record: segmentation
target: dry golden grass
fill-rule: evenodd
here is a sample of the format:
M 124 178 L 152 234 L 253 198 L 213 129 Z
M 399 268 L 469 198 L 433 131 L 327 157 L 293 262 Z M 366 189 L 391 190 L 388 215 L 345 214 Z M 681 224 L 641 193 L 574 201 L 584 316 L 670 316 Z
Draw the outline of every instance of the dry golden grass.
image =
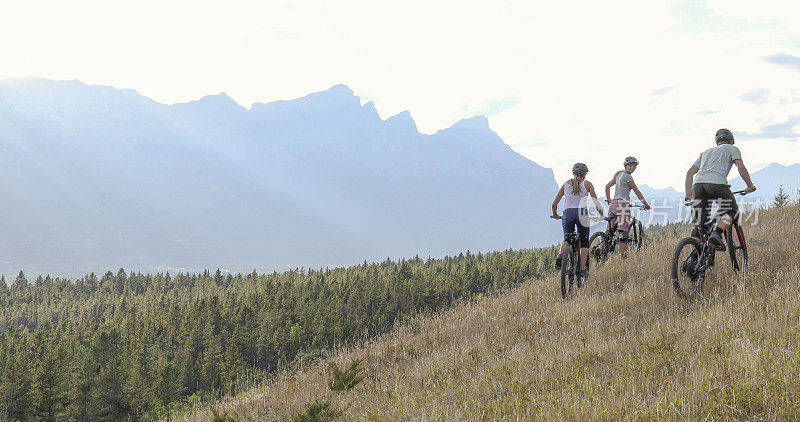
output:
M 616 256 L 593 274 L 593 279 L 571 299 L 562 302 L 556 276 L 533 280 L 513 290 L 458 307 L 402 327 L 364 347 L 340 352 L 330 358 L 341 366 L 355 358 L 366 358 L 368 378 L 353 390 L 333 399 L 338 407 L 347 407 L 343 420 L 408 420 L 695 419 L 800 420 L 800 230 L 798 226 L 798 206 L 764 212 L 758 227 L 746 226 L 751 254 L 749 274 L 735 277 L 726 255 L 717 255 L 717 264 L 701 299 L 690 302 L 678 299 L 670 284 L 669 265 L 677 238 L 659 242 L 624 260 Z M 244 420 L 283 420 L 303 411 L 307 402 L 327 395 L 328 366 L 320 364 L 291 376 L 287 375 L 256 390 L 216 404 L 216 409 Z M 199 409 L 184 420 L 209 420 L 211 409 Z

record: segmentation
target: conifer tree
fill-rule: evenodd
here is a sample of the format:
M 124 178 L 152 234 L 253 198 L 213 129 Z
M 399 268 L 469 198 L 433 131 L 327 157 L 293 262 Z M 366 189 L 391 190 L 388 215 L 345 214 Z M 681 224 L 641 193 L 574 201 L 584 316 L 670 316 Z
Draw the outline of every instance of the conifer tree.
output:
M 778 191 L 773 199 L 773 207 L 778 208 L 786 206 L 789 202 L 789 194 L 784 190 L 783 185 L 780 185 Z
M 69 403 L 67 409 L 67 413 L 70 419 L 82 422 L 86 422 L 92 420 L 99 411 L 97 407 L 97 388 L 96 383 L 98 372 L 98 367 L 90 350 L 80 346 L 73 351 L 74 358 L 74 362 L 72 366 L 72 377 L 70 381 L 70 387 L 68 395 Z
M 25 420 L 29 419 L 32 413 L 32 378 L 31 380 L 32 369 L 27 351 L 27 344 L 23 341 L 16 350 L 6 354 L 5 356 L 2 374 L 0 374 L 0 390 L 2 393 L 2 403 L 5 407 L 6 414 L 13 420 Z
M 23 272 L 24 271 L 20 271 L 14 282 L 13 286 L 14 290 L 19 291 L 26 291 L 28 286 L 28 281 Z
M 115 327 L 107 331 L 101 331 L 95 336 L 92 346 L 92 353 L 98 365 L 97 382 L 97 396 L 98 412 L 95 416 L 102 418 L 116 418 L 126 415 L 130 410 L 130 401 L 126 394 L 124 386 L 124 381 L 127 377 L 120 348 L 121 344 L 119 332 Z
M 10 292 L 3 275 L 0 279 L 0 307 L 6 307 L 8 303 L 9 299 L 8 297 Z M 3 330 L 2 322 L 0 322 L 0 330 Z
M 67 393 L 65 389 L 65 371 L 62 363 L 66 360 L 66 354 L 62 346 L 55 346 L 50 344 L 35 372 L 34 378 L 35 390 L 35 412 L 40 420 L 49 421 L 54 421 L 62 419 L 62 412 L 67 403 Z

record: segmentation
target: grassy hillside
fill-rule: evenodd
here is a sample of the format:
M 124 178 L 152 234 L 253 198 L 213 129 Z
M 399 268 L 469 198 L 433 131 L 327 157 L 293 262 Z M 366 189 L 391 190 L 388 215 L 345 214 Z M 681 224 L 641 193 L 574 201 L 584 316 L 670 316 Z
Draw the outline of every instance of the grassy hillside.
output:
M 678 299 L 671 287 L 668 266 L 677 237 L 659 240 L 626 261 L 615 257 L 593 274 L 593 281 L 573 298 L 562 302 L 555 276 L 536 279 L 504 293 L 472 302 L 404 326 L 362 348 L 343 351 L 329 358 L 342 366 L 356 358 L 365 358 L 367 379 L 352 390 L 333 398 L 334 405 L 345 409 L 342 420 L 418 420 L 679 418 L 790 419 L 800 419 L 800 230 L 797 225 L 800 206 L 763 212 L 758 226 L 746 228 L 751 250 L 750 273 L 735 277 L 725 255 L 718 255 L 717 265 L 702 298 L 691 303 Z M 275 380 L 256 390 L 216 404 L 215 410 L 242 420 L 283 420 L 304 411 L 308 402 L 328 395 L 329 366 L 321 363 Z M 208 407 L 185 417 L 186 421 L 211 418 Z

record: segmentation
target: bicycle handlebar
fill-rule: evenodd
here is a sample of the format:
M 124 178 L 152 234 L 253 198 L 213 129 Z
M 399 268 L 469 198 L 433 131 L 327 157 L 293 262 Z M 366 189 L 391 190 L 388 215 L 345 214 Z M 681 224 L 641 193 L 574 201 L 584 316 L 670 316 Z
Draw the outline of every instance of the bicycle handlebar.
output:
M 610 219 L 609 217 L 597 218 L 591 218 L 590 216 L 590 220 L 595 221 L 610 221 Z M 549 218 L 554 219 L 559 219 L 554 216 L 551 215 Z
M 737 195 L 744 196 L 748 194 L 747 190 L 746 189 L 742 189 L 742 190 L 732 192 L 731 191 L 732 195 Z M 692 201 L 685 201 L 684 204 L 686 206 L 690 206 L 692 205 Z

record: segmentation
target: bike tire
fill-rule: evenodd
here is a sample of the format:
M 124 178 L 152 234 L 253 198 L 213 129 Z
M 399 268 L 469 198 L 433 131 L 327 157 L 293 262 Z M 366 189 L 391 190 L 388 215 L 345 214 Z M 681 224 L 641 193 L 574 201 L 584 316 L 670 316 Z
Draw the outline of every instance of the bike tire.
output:
M 702 247 L 699 241 L 693 237 L 688 237 L 681 240 L 676 247 L 672 260 L 671 272 L 674 288 L 679 297 L 690 299 L 702 290 L 705 277 L 705 270 L 697 274 L 692 274 L 694 266 L 698 259 L 702 259 Z M 691 253 L 695 253 L 695 260 L 690 257 Z
M 577 260 L 574 251 L 570 249 L 566 251 L 563 257 L 561 271 L 561 288 L 562 298 L 567 298 L 572 292 L 575 276 L 576 278 L 576 262 Z
M 576 279 L 575 277 L 577 287 L 579 290 L 588 279 L 588 270 L 586 278 L 577 275 L 582 268 L 580 261 L 580 253 L 578 253 L 576 257 L 576 272 Z M 591 257 L 587 255 L 586 265 L 587 271 L 591 261 Z
M 608 259 L 609 251 L 609 244 L 610 246 L 608 235 L 604 232 L 596 232 L 590 237 L 589 244 L 589 258 L 593 258 L 597 267 Z
M 637 251 L 641 249 L 643 243 L 644 235 L 644 231 L 642 223 L 637 219 L 632 226 L 631 231 L 633 236 L 630 237 L 631 241 Z
M 748 265 L 748 255 L 743 228 L 740 226 L 735 226 L 739 228 L 739 233 L 734 229 L 734 225 L 731 225 L 726 231 L 727 243 L 728 251 L 734 271 L 745 273 Z

